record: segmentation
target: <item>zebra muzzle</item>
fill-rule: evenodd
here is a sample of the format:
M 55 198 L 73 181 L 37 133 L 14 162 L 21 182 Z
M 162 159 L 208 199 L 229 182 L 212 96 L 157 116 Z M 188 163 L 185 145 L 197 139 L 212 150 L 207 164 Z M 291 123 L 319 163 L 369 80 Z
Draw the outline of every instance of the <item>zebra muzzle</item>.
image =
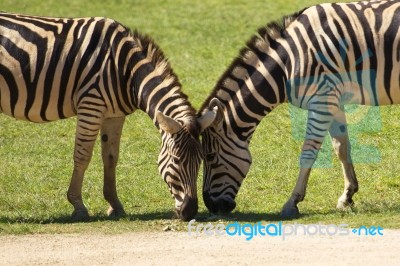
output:
M 221 212 L 222 213 L 228 213 L 235 209 L 236 205 L 236 204 L 233 198 L 227 197 L 213 198 L 210 194 L 205 192 L 204 194 L 203 192 L 203 199 L 206 206 L 210 212 L 216 214 Z
M 176 208 L 176 212 L 179 218 L 184 221 L 189 221 L 195 217 L 198 211 L 198 199 L 187 196 L 186 196 L 180 208 Z

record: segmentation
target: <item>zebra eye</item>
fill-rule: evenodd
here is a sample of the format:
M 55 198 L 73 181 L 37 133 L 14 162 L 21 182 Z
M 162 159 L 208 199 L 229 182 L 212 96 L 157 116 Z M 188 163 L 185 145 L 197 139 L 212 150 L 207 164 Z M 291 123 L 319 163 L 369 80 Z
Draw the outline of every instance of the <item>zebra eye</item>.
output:
M 175 156 L 171 156 L 173 164 L 174 163 L 175 164 L 179 164 L 179 158 Z
M 213 161 L 215 159 L 216 155 L 215 153 L 210 153 L 206 155 L 206 160 L 209 161 Z

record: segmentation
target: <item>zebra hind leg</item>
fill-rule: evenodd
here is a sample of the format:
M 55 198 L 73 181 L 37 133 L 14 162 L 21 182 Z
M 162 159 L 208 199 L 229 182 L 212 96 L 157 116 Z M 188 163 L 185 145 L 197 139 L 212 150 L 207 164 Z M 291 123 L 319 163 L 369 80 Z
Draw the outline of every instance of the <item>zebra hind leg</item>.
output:
M 92 156 L 93 147 L 101 125 L 101 117 L 94 116 L 80 115 L 78 114 L 75 142 L 74 157 L 74 169 L 67 195 L 68 201 L 73 205 L 74 209 L 72 216 L 72 221 L 85 221 L 89 219 L 88 211 L 82 200 L 82 187 L 84 175 Z
M 344 192 L 338 200 L 337 207 L 339 209 L 343 209 L 349 206 L 353 206 L 354 204 L 352 197 L 358 190 L 358 183 L 354 169 L 350 153 L 351 148 L 350 145 L 347 128 L 345 120 L 339 121 L 335 120 L 332 125 L 329 131 L 332 138 L 332 142 L 335 152 L 339 159 L 341 163 L 343 171 L 344 179 Z
M 104 185 L 103 190 L 104 198 L 109 202 L 110 206 L 107 213 L 110 218 L 118 218 L 125 215 L 125 212 L 122 204 L 118 198 L 117 194 L 116 185 L 116 168 L 118 160 L 119 154 L 119 148 L 121 135 L 125 117 L 120 117 L 116 118 L 112 118 L 104 120 L 101 130 L 102 156 L 104 167 Z

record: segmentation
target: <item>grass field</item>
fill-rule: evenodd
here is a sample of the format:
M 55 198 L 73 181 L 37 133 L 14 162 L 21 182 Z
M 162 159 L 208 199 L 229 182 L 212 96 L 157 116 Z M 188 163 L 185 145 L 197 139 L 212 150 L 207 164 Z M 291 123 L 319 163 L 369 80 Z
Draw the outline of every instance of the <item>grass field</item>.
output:
M 123 132 L 120 161 L 117 172 L 117 182 L 120 197 L 129 216 L 117 222 L 107 220 L 105 213 L 107 205 L 102 196 L 102 168 L 99 145 L 95 149 L 93 158 L 84 181 L 83 196 L 90 213 L 94 217 L 91 223 L 66 224 L 72 208 L 65 197 L 72 171 L 72 159 L 75 122 L 74 118 L 42 125 L 23 122 L 1 115 L 0 120 L 0 234 L 18 233 L 93 232 L 120 232 L 136 230 L 161 230 L 167 226 L 176 230 L 185 230 L 186 223 L 171 219 L 173 202 L 166 186 L 158 174 L 156 162 L 160 145 L 160 137 L 147 115 L 138 111 L 127 119 Z M 155 1 L 115 1 L 71 0 L 67 2 L 56 1 L 23 0 L 19 1 L 1 0 L 2 11 L 51 16 L 75 17 L 86 16 L 103 16 L 113 18 L 129 27 L 151 35 L 167 55 L 193 105 L 198 108 L 223 72 L 247 40 L 261 25 L 321 1 L 294 0 L 289 6 L 286 1 L 206 0 L 196 3 L 181 0 Z M 400 228 L 400 140 L 400 107 L 387 107 L 376 109 L 354 108 L 349 117 L 355 157 L 360 189 L 354 199 L 357 205 L 354 209 L 340 212 L 335 209 L 337 198 L 342 194 L 343 186 L 342 171 L 327 142 L 325 156 L 320 162 L 323 167 L 315 169 L 311 175 L 306 200 L 298 206 L 303 216 L 295 222 L 302 223 L 346 223 L 352 226 L 363 225 L 379 225 L 385 228 Z M 236 209 L 232 214 L 220 219 L 257 222 L 261 220 L 272 221 L 280 220 L 278 214 L 294 186 L 298 172 L 298 158 L 302 142 L 292 131 L 301 114 L 290 112 L 288 105 L 282 105 L 263 120 L 254 136 L 251 146 L 253 165 L 238 195 Z M 199 221 L 208 221 L 208 213 L 200 197 Z M 365 120 L 365 113 L 372 110 L 376 116 Z M 202 180 L 200 175 L 198 182 L 200 196 Z

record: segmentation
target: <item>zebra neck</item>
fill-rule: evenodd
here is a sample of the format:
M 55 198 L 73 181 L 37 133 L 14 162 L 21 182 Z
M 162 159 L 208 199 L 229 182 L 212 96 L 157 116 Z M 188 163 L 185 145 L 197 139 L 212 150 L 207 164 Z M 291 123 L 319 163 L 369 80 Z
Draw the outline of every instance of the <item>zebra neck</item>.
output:
M 160 130 L 156 117 L 156 113 L 160 112 L 178 122 L 183 126 L 193 123 L 195 120 L 195 111 L 187 99 L 187 96 L 182 92 L 179 84 L 175 81 L 171 84 L 170 80 L 159 77 L 148 82 L 147 76 L 143 78 L 138 86 L 139 90 L 134 90 L 134 94 L 133 98 L 135 99 L 136 107 L 146 113 L 152 120 L 154 125 Z
M 195 121 L 195 112 L 188 100 L 186 95 L 181 90 L 181 85 L 178 79 L 160 48 L 156 45 L 150 37 L 141 35 L 136 32 L 133 33 L 134 45 L 131 46 L 132 52 L 127 64 L 130 69 L 128 80 L 128 86 L 132 100 L 133 109 L 139 109 L 148 114 L 158 129 L 159 127 L 156 118 L 157 111 L 162 113 L 179 122 L 183 125 L 189 123 L 193 120 Z
M 227 128 L 242 141 L 249 141 L 257 126 L 266 115 L 283 102 L 287 102 L 286 87 L 286 69 L 282 62 L 285 62 L 286 55 L 282 52 L 274 51 L 269 50 L 269 54 L 262 53 L 251 49 L 242 52 L 242 57 L 236 59 L 229 69 L 222 77 L 210 99 L 214 97 L 218 98 L 224 105 L 224 123 Z M 206 107 L 204 105 L 201 111 Z
M 169 97 L 162 102 L 155 103 L 154 111 L 159 112 L 167 116 L 178 122 L 182 127 L 187 127 L 191 132 L 191 128 L 196 124 L 196 112 L 187 100 L 185 95 L 181 94 L 176 94 Z M 160 130 L 160 128 L 154 112 L 148 112 L 148 114 L 151 118 L 156 127 Z

